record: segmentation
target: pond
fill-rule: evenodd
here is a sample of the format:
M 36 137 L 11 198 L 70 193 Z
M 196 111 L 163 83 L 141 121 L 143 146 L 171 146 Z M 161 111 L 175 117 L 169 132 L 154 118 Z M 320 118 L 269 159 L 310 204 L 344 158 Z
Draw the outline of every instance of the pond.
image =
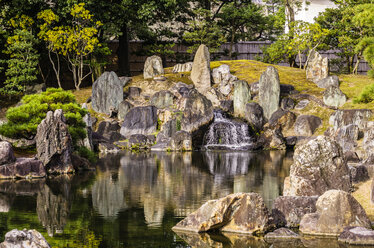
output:
M 267 206 L 271 209 L 273 200 L 281 194 L 284 178 L 288 175 L 293 153 L 276 151 L 250 152 L 238 152 L 210 151 L 203 152 L 168 153 L 164 152 L 136 153 L 123 153 L 116 155 L 110 155 L 97 161 L 97 171 L 76 175 L 70 175 L 31 181 L 22 180 L 14 182 L 0 181 L 0 236 L 4 237 L 5 233 L 14 228 L 36 229 L 44 235 L 52 246 L 57 247 L 250 247 L 270 247 L 264 241 L 253 239 L 247 236 L 214 234 L 208 235 L 174 233 L 171 229 L 176 223 L 195 210 L 208 200 L 222 197 L 234 192 L 257 192 L 262 195 Z

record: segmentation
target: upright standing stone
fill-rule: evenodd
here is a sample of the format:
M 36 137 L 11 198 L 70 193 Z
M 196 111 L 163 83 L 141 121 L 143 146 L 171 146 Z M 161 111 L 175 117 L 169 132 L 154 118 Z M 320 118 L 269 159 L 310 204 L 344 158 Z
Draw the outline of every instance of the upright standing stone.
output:
M 251 99 L 250 87 L 249 87 L 247 82 L 245 81 L 240 80 L 235 82 L 234 85 L 233 104 L 234 102 L 234 113 L 236 116 L 245 117 L 246 107 L 246 105 Z
M 73 147 L 72 145 L 72 141 L 65 118 L 61 109 L 59 109 L 54 112 L 50 111 L 47 114 L 46 118 L 38 125 L 36 137 L 37 157 L 43 164 L 49 173 L 69 173 L 74 171 L 71 159 L 72 151 Z
M 313 52 L 310 56 L 310 60 L 307 66 L 306 71 L 306 75 L 307 79 L 314 81 L 312 82 L 317 82 L 317 81 L 325 78 L 328 77 L 329 72 L 328 61 L 328 57 L 324 58 L 317 52 Z
M 191 79 L 193 82 L 196 88 L 200 93 L 204 94 L 211 86 L 210 60 L 210 54 L 208 49 L 209 48 L 202 44 L 198 49 L 195 55 L 191 73 Z
M 262 108 L 264 112 L 264 116 L 266 119 L 270 119 L 271 115 L 278 110 L 280 101 L 280 83 L 278 71 L 273 66 L 269 66 L 263 74 L 261 75 L 259 83 L 259 103 Z
M 118 111 L 119 104 L 123 101 L 123 84 L 116 74 L 115 72 L 104 72 L 94 83 L 92 89 L 92 108 L 97 112 L 104 113 L 109 115 L 114 111 Z
M 151 79 L 156 76 L 165 74 L 164 73 L 164 69 L 162 63 L 162 59 L 158 56 L 154 56 L 148 57 L 145 62 L 143 76 L 144 74 L 144 79 Z

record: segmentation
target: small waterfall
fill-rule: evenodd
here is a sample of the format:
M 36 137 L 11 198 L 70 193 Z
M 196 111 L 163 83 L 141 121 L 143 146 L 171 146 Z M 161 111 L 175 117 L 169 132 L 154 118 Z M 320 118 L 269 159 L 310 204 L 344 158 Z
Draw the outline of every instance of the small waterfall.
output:
M 214 111 L 214 122 L 210 126 L 208 131 L 204 137 L 204 148 L 212 150 L 249 150 L 253 145 L 253 141 L 250 135 L 249 129 L 246 123 L 233 120 L 226 118 L 223 113 L 219 111 Z

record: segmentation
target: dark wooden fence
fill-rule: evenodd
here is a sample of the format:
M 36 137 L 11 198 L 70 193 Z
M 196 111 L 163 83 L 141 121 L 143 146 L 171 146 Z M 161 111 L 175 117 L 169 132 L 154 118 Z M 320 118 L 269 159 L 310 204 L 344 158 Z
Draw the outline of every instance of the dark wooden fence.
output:
M 261 48 L 271 44 L 270 42 L 262 41 L 252 41 L 248 42 L 240 42 L 233 45 L 233 53 L 235 56 L 234 60 L 256 60 L 263 56 Z M 130 64 L 131 74 L 134 75 L 141 73 L 143 71 L 144 63 L 147 57 L 142 55 L 141 54 L 143 42 L 139 41 L 130 41 Z M 164 66 L 169 67 L 173 66 L 178 63 L 182 63 L 192 61 L 193 57 L 187 51 L 187 47 L 181 44 L 177 44 L 172 48 L 176 54 L 171 58 L 164 58 Z M 332 71 L 340 71 L 345 64 L 338 63 L 339 56 L 337 55 L 339 51 L 333 50 L 319 52 L 324 56 L 329 58 Z M 223 44 L 217 53 L 212 54 L 213 60 L 231 60 L 228 56 L 229 43 Z M 362 74 L 366 73 L 370 68 L 366 61 L 360 61 L 358 68 L 358 72 Z M 119 44 L 115 41 L 109 44 L 109 45 L 113 52 L 112 59 L 114 61 L 116 60 L 115 56 L 115 52 Z M 113 63 L 108 66 L 107 70 L 112 70 L 116 71 L 116 63 Z M 288 66 L 288 63 L 280 63 L 280 65 Z M 303 56 L 303 64 L 305 61 L 305 56 Z

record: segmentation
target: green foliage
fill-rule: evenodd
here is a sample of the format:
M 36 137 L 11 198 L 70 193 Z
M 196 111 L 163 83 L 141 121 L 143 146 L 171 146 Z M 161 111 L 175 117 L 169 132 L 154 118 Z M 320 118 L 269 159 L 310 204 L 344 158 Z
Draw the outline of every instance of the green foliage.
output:
M 329 34 L 329 30 L 323 28 L 317 23 L 313 24 L 301 21 L 296 21 L 291 23 L 289 32 L 279 37 L 277 41 L 268 47 L 265 48 L 265 55 L 264 60 L 273 63 L 277 63 L 285 59 L 289 61 L 295 56 L 298 55 L 299 57 L 299 61 L 301 61 L 301 57 L 303 53 L 307 54 L 307 62 L 309 59 L 310 51 L 314 51 L 325 47 L 323 45 L 324 38 Z M 299 66 L 301 69 L 301 62 Z
M 212 13 L 208 10 L 202 9 L 201 8 L 194 11 L 196 15 L 195 19 L 189 22 L 190 30 L 184 33 L 183 38 L 187 43 L 191 44 L 188 50 L 189 53 L 194 53 L 198 48 L 201 44 L 205 44 L 209 49 L 210 52 L 216 52 L 221 45 L 226 42 L 224 34 L 221 27 L 215 22 L 211 21 L 212 17 Z
M 4 87 L 0 89 L 0 93 L 8 95 L 17 95 L 25 91 L 25 86 L 31 84 L 36 81 L 38 72 L 37 65 L 38 67 L 39 55 L 35 47 L 37 41 L 30 30 L 30 26 L 33 22 L 32 19 L 23 15 L 10 20 L 10 23 L 13 29 L 13 34 L 7 38 L 6 50 L 2 51 L 9 57 L 2 61 L 6 66 Z
M 232 48 L 234 43 L 240 40 L 249 40 L 270 39 L 273 33 L 277 31 L 278 26 L 274 26 L 276 19 L 271 15 L 265 16 L 262 9 L 259 5 L 255 4 L 251 1 L 233 1 L 223 5 L 220 13 L 217 14 L 218 19 L 218 24 L 225 32 L 226 39 L 230 41 L 229 57 L 232 57 Z
M 369 77 L 374 77 L 374 24 L 373 26 L 374 20 L 374 4 L 363 4 L 355 7 L 356 14 L 353 18 L 353 22 L 359 27 L 360 27 L 362 35 L 365 35 L 365 37 L 359 41 L 360 42 L 356 45 L 355 52 L 358 53 L 362 53 L 366 61 L 368 62 L 372 69 L 368 73 Z
M 56 26 L 56 24 L 60 18 L 50 9 L 42 11 L 38 14 L 38 19 L 44 20 L 44 24 L 40 27 L 39 37 L 47 42 L 49 51 L 63 55 L 69 63 L 76 89 L 78 90 L 83 80 L 92 73 L 92 68 L 89 66 L 89 72 L 85 72 L 84 68 L 90 65 L 85 62 L 91 54 L 99 47 L 102 46 L 98 38 L 99 27 L 103 24 L 98 21 L 94 21 L 93 16 L 85 7 L 85 3 L 80 3 L 78 4 L 74 4 L 70 11 L 71 25 L 64 25 Z
M 92 163 L 95 163 L 97 161 L 97 157 L 95 153 L 87 148 L 83 146 L 81 146 L 76 148 L 76 151 L 78 154 L 80 156 L 87 159 L 88 160 Z
M 37 127 L 44 118 L 45 118 L 48 111 L 54 111 L 58 109 L 62 109 L 66 118 L 66 120 L 74 142 L 86 136 L 85 125 L 82 118 L 87 112 L 87 110 L 81 108 L 76 102 L 74 95 L 69 91 L 65 91 L 61 89 L 49 88 L 47 91 L 39 94 L 27 95 L 22 98 L 22 105 L 15 107 L 9 108 L 6 114 L 8 121 L 7 123 L 0 126 L 0 134 L 12 138 L 24 138 L 28 139 L 32 138 L 36 135 Z
M 368 103 L 373 101 L 374 99 L 374 84 L 373 84 L 366 86 L 360 94 L 355 100 L 354 98 L 354 103 Z

